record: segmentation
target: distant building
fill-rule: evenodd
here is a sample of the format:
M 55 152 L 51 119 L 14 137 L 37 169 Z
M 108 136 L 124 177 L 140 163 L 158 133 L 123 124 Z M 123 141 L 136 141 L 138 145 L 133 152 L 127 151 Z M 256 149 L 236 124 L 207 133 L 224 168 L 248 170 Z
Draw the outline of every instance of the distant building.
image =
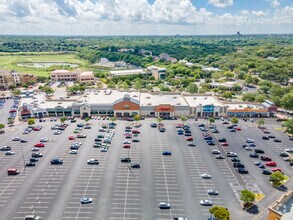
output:
M 123 76 L 134 75 L 145 74 L 145 71 L 141 69 L 134 69 L 132 70 L 122 70 L 110 71 L 110 76 L 114 77 L 117 76 Z
M 82 83 L 94 83 L 94 76 L 93 72 L 83 72 L 78 70 L 78 71 L 59 70 L 56 70 L 51 72 L 51 81 L 56 82 L 67 82 L 74 81 L 72 82 L 78 81 Z
M 268 100 L 265 100 L 261 105 L 270 112 L 270 116 L 275 116 L 276 112 L 277 114 L 278 107 L 272 102 Z
M 165 79 L 166 75 L 166 68 L 163 68 L 155 66 L 151 66 L 147 68 L 148 70 L 152 75 L 157 80 Z
M 14 85 L 15 85 L 14 79 L 12 75 L 9 71 L 4 70 L 0 70 L 0 88 L 1 90 L 5 90 L 9 88 L 9 86 Z

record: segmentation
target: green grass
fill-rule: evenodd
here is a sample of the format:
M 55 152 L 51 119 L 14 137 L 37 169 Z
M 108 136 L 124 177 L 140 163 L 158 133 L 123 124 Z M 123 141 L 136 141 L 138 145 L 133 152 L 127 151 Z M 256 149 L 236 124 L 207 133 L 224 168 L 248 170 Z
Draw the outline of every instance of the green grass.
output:
M 4 69 L 9 71 L 14 70 L 15 70 L 21 73 L 28 73 L 33 74 L 39 76 L 44 76 L 49 77 L 51 70 L 52 72 L 52 68 L 39 68 L 23 67 L 19 67 L 18 68 L 17 63 L 29 62 L 66 62 L 70 63 L 79 64 L 81 69 L 86 66 L 87 66 L 87 62 L 79 58 L 74 54 L 70 54 L 50 53 L 0 53 L 0 69 Z

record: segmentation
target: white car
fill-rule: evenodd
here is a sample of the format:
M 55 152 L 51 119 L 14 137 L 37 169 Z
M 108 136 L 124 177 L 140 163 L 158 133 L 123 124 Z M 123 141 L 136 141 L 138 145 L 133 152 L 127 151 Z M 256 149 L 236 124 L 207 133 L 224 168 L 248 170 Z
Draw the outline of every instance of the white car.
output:
M 20 138 L 19 137 L 15 137 L 11 140 L 14 141 L 20 141 Z
M 12 151 L 8 151 L 4 153 L 6 154 L 4 155 L 14 155 L 16 153 Z
M 39 148 L 35 147 L 34 147 L 30 150 L 33 151 L 39 151 Z
M 130 144 L 132 142 L 129 140 L 123 140 L 123 144 Z
M 252 151 L 252 148 L 250 147 L 245 147 L 244 149 L 247 151 Z
M 80 142 L 74 142 L 73 145 L 76 145 L 81 146 L 83 144 Z
M 102 148 L 101 147 L 100 152 L 107 152 L 109 150 L 106 148 Z
M 59 131 L 56 131 L 52 134 L 57 135 L 59 135 L 63 132 Z
M 201 200 L 200 203 L 202 206 L 212 206 L 213 204 L 211 200 L 207 199 L 205 200 Z
M 289 153 L 293 153 L 293 148 L 286 148 L 285 151 Z
M 89 159 L 88 161 L 87 159 L 87 164 L 92 165 L 98 165 L 99 163 L 100 162 L 96 159 Z
M 71 150 L 70 149 L 69 154 L 77 154 L 79 152 L 76 150 Z
M 159 207 L 161 209 L 170 209 L 171 207 L 170 203 L 166 202 L 160 202 Z
M 284 161 L 289 162 L 293 159 L 290 157 L 284 157 Z
M 212 178 L 210 174 L 204 173 L 205 174 L 201 174 L 201 178 L 204 179 L 211 179 Z
M 212 154 L 220 154 L 220 151 L 215 149 L 213 151 L 212 149 Z
M 219 195 L 219 192 L 217 190 L 211 189 L 206 192 L 210 195 Z
M 46 137 L 42 137 L 41 139 L 40 137 L 40 142 L 48 142 L 48 138 Z
M 88 197 L 84 197 L 80 199 L 81 204 L 85 204 L 92 203 L 92 198 Z

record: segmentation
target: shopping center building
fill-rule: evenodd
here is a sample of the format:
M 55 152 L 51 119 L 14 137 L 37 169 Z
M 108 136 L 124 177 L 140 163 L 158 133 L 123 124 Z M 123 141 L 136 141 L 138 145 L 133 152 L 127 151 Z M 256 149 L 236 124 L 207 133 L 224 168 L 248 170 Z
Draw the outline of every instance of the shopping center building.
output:
M 64 116 L 88 117 L 95 116 L 100 116 L 131 117 L 135 115 L 139 115 L 147 117 L 154 117 L 169 118 L 181 116 L 200 117 L 223 117 L 227 116 L 248 117 L 257 117 L 270 115 L 268 109 L 258 106 L 251 109 L 251 105 L 245 104 L 224 103 L 213 96 L 209 95 L 195 95 L 180 93 L 143 92 L 134 91 L 130 92 L 114 90 L 87 90 L 85 93 L 75 99 L 47 100 L 45 94 L 37 94 L 32 97 L 28 97 L 22 98 L 20 113 L 21 119 L 33 117 L 37 118 L 41 117 Z

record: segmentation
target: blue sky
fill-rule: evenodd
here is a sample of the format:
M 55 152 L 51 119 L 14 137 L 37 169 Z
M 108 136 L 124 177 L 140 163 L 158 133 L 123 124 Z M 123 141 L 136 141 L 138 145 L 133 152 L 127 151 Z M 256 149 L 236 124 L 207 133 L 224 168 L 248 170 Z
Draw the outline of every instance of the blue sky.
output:
M 22 34 L 55 35 L 172 35 L 176 34 L 187 35 L 201 35 L 208 34 L 212 35 L 225 34 L 234 34 L 238 31 L 244 34 L 256 34 L 293 33 L 293 0 L 0 0 L 0 34 Z

